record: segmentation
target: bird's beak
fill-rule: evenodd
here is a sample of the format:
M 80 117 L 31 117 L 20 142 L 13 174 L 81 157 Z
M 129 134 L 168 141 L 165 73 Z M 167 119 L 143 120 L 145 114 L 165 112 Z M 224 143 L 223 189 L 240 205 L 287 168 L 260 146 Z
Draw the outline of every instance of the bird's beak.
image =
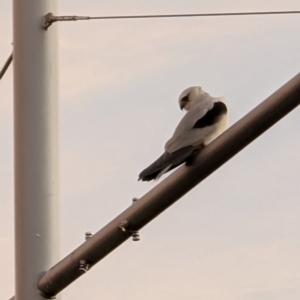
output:
M 180 105 L 180 109 L 183 110 L 185 106 L 185 103 L 181 103 Z

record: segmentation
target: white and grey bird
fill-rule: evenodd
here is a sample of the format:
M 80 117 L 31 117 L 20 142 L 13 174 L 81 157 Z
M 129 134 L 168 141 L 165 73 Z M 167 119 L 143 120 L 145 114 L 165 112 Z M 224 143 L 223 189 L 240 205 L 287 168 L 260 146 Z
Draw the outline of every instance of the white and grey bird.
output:
M 187 112 L 182 119 L 176 128 L 173 136 L 169 139 L 165 145 L 165 153 L 139 174 L 139 180 L 146 181 L 157 180 L 165 173 L 185 162 L 195 155 L 197 152 L 208 144 L 228 128 L 228 114 L 227 107 L 222 98 L 214 98 L 197 86 L 198 87 L 191 87 L 184 90 L 179 97 L 179 102 L 180 108 L 186 110 Z

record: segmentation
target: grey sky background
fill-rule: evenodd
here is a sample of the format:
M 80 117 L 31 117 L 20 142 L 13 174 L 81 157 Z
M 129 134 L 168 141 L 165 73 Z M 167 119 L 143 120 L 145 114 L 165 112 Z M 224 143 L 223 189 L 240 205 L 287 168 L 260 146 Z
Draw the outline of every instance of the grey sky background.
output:
M 96 232 L 131 204 L 131 198 L 141 196 L 157 184 L 137 182 L 138 173 L 162 153 L 164 144 L 183 115 L 178 106 L 177 99 L 182 90 L 190 86 L 199 85 L 213 96 L 224 96 L 229 106 L 230 124 L 234 123 L 300 71 L 300 15 L 277 16 L 173 19 L 162 20 L 93 21 L 71 22 L 52 25 L 59 26 L 60 56 L 60 94 L 61 254 L 62 258 L 83 242 L 85 231 Z M 116 299 L 229 300 L 298 300 L 300 296 L 300 201 L 299 179 L 300 165 L 300 112 L 298 108 L 286 117 L 142 230 L 140 242 L 127 241 L 62 293 L 64 299 Z M 14 293 L 13 148 L 13 106 L 12 67 L 0 83 L 0 255 L 1 259 L 0 286 L 0 299 L 9 299 Z M 87 15 L 92 16 L 126 14 L 225 12 L 231 11 L 300 10 L 299 0 L 223 1 L 218 0 L 194 1 L 95 1 L 61 0 L 59 6 L 60 15 Z M 0 66 L 4 63 L 12 49 L 12 10 L 10 1 L 0 3 Z

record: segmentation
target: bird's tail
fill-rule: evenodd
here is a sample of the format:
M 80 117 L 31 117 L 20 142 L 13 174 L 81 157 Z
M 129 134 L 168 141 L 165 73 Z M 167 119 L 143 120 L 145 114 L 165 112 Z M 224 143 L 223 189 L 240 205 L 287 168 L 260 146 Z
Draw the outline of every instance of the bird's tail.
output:
M 190 157 L 193 153 L 196 147 L 190 146 L 183 148 L 171 153 L 166 152 L 162 155 L 154 162 L 140 173 L 139 175 L 139 179 L 137 180 L 147 181 L 156 180 L 164 174 L 172 169 L 185 162 L 189 156 Z

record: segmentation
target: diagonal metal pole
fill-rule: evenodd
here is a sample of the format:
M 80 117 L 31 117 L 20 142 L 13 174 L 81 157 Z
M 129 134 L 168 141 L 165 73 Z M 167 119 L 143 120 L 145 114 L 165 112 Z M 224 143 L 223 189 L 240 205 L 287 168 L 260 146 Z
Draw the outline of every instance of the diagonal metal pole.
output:
M 244 117 L 230 128 L 218 138 L 200 152 L 192 166 L 182 166 L 176 171 L 141 198 L 102 229 L 49 270 L 41 275 L 37 283 L 37 287 L 45 297 L 50 297 L 54 296 L 83 274 L 90 268 L 130 237 L 133 232 L 140 229 L 208 176 L 250 143 L 279 120 L 300 104 L 300 73 L 291 80 Z
M 57 45 L 57 28 L 53 27 L 50 31 L 45 31 L 42 27 L 45 15 L 50 11 L 56 10 L 57 0 L 13 0 L 13 29 L 14 49 L 13 53 L 14 65 L 14 146 L 15 158 L 14 162 L 15 168 L 15 273 L 16 283 L 15 300 L 39 300 L 44 299 L 40 294 L 35 285 L 37 275 L 44 270 L 49 268 L 59 259 L 58 246 L 59 236 L 58 219 L 59 215 L 58 206 L 58 111 L 57 102 L 58 98 Z

